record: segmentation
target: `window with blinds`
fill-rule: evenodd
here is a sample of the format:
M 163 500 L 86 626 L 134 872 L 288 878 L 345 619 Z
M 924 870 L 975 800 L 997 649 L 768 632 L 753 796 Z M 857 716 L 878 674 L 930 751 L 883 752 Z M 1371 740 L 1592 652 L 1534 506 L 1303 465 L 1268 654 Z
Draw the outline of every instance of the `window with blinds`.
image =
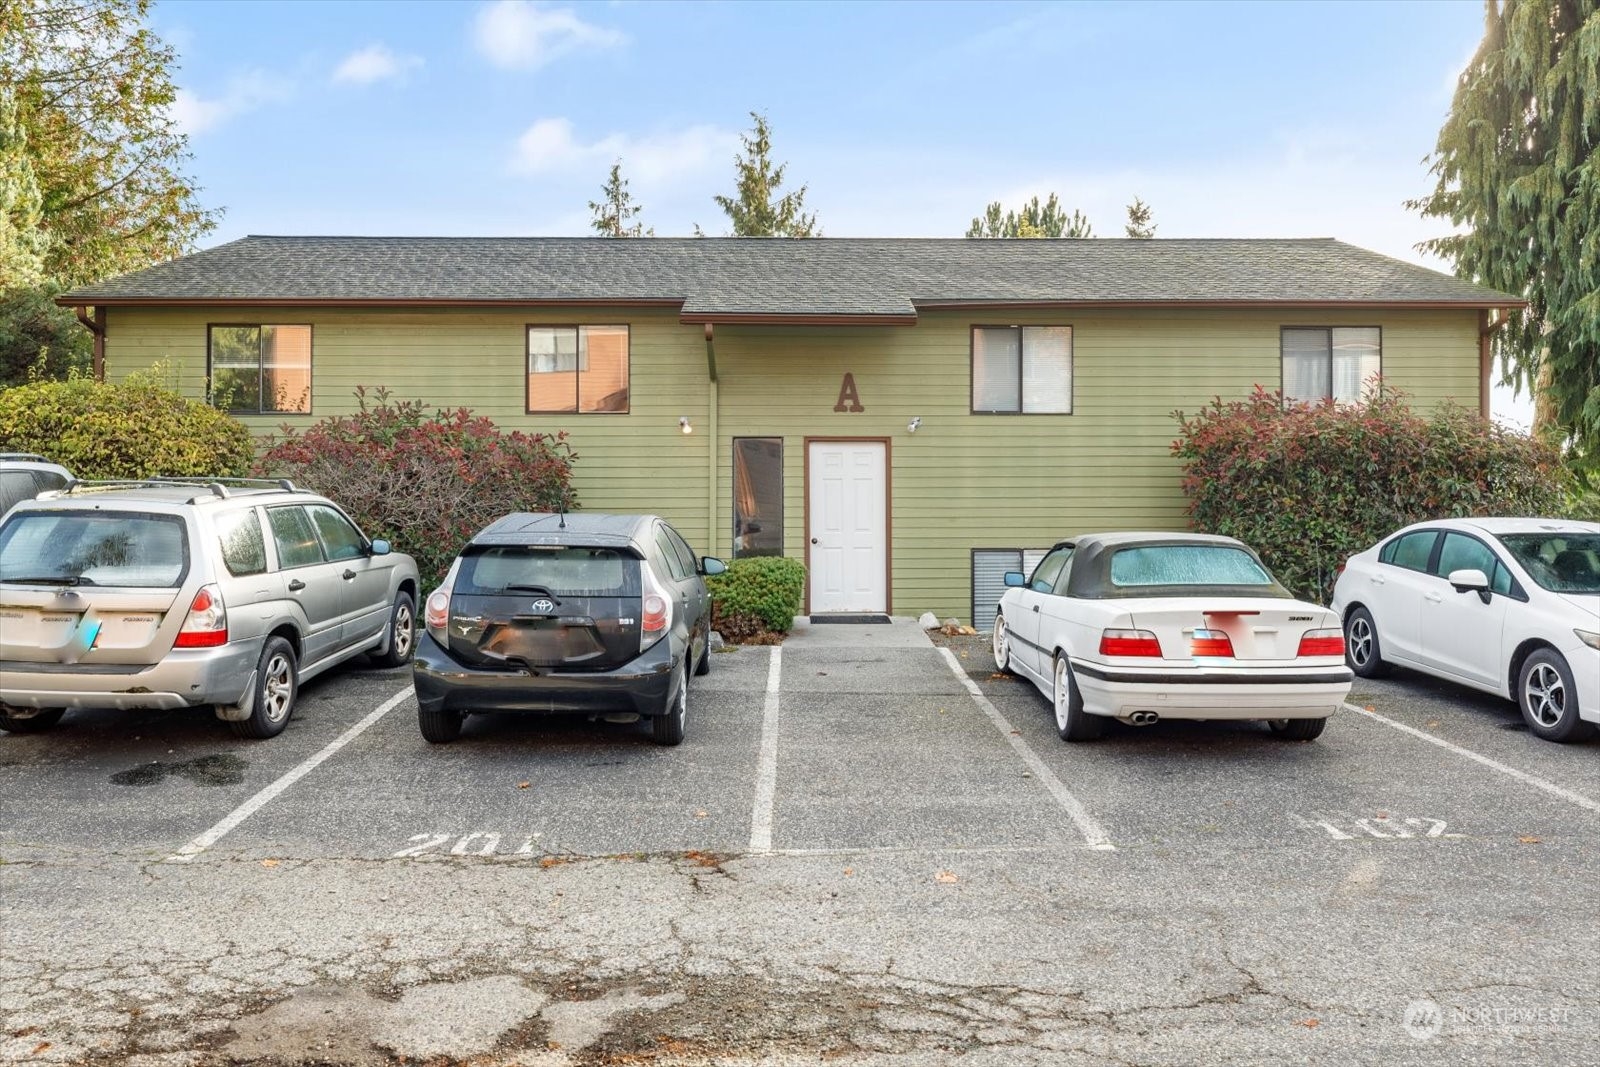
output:
M 1285 405 L 1323 402 L 1354 403 L 1364 398 L 1377 386 L 1381 369 L 1381 329 L 1377 327 L 1286 327 L 1281 330 L 1282 390 Z

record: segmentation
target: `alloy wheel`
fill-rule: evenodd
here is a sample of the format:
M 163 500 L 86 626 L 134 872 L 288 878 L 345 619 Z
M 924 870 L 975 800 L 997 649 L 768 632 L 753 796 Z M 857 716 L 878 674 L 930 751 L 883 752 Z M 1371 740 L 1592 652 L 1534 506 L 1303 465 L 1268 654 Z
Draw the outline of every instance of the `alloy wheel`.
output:
M 1559 723 L 1565 711 L 1565 689 L 1560 673 L 1551 663 L 1538 663 L 1530 671 L 1525 683 L 1523 698 L 1529 715 L 1544 727 L 1553 728 Z
M 292 674 L 293 669 L 287 656 L 280 653 L 272 656 L 267 665 L 264 676 L 263 697 L 265 717 L 269 722 L 278 723 L 287 718 L 291 708 L 294 682 Z
M 1371 627 L 1366 617 L 1358 617 L 1350 623 L 1347 636 L 1351 661 L 1358 666 L 1364 666 L 1369 660 L 1372 650 L 1373 637 Z
M 1065 731 L 1068 724 L 1070 701 L 1070 688 L 1065 658 L 1058 656 L 1054 662 L 1053 687 L 1053 705 L 1056 722 L 1059 730 Z
M 414 638 L 414 618 L 411 606 L 405 602 L 398 604 L 395 614 L 393 643 L 395 652 L 403 659 L 410 654 Z

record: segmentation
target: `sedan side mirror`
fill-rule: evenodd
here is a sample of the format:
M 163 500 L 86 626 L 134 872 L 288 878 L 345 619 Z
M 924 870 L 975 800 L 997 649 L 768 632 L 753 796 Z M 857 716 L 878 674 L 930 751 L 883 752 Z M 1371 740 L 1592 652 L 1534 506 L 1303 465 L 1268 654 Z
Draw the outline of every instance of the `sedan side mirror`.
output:
M 701 557 L 701 573 L 706 576 L 712 576 L 722 574 L 727 571 L 727 566 L 723 561 L 715 557 Z
M 381 556 L 389 554 L 392 550 L 390 543 L 384 539 L 375 539 L 370 544 L 369 551 L 372 556 Z
M 1481 569 L 1460 569 L 1449 573 L 1447 580 L 1457 593 L 1476 592 L 1484 603 L 1490 602 L 1489 579 Z
M 1004 585 L 1009 588 L 1018 588 L 1026 586 L 1025 576 L 1020 572 L 1006 572 L 1004 576 Z

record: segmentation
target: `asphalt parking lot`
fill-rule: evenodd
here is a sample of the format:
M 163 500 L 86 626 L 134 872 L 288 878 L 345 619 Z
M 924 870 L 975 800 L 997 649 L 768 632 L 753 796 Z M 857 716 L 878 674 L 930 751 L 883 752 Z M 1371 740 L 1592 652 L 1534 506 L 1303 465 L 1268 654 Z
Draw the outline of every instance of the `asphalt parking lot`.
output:
M 171 1065 L 226 1063 L 730 1063 L 786 1061 L 1019 1063 L 1369 1061 L 1584 1062 L 1600 1034 L 1594 910 L 1600 878 L 1600 744 L 1553 746 L 1529 735 L 1511 704 L 1407 673 L 1358 685 L 1320 741 L 1283 742 L 1256 724 L 1157 724 L 1075 747 L 1058 741 L 1047 704 L 1027 683 L 993 674 L 983 639 L 951 639 L 941 648 L 902 628 L 835 627 L 720 655 L 692 690 L 688 741 L 666 750 L 631 724 L 475 716 L 458 744 L 428 747 L 418 735 L 406 671 L 341 671 L 307 685 L 291 729 L 272 742 L 238 742 L 214 719 L 182 713 L 77 713 L 48 735 L 0 735 L 0 1062 Z

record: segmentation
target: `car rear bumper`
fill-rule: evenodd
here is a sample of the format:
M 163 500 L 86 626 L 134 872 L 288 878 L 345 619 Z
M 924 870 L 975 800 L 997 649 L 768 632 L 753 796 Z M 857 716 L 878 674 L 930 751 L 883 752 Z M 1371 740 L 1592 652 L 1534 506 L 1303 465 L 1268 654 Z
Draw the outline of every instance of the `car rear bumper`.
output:
M 426 711 L 481 712 L 548 714 L 630 712 L 653 717 L 665 712 L 676 667 L 683 656 L 673 653 L 674 640 L 665 638 L 622 667 L 610 671 L 588 672 L 549 670 L 533 675 L 526 672 L 464 665 L 448 654 L 429 633 L 420 634 L 413 662 L 413 680 L 419 707 Z
M 1337 711 L 1349 694 L 1354 675 L 1344 666 L 1250 672 L 1234 670 L 1224 672 L 1115 669 L 1074 660 L 1072 669 L 1087 712 L 1121 718 L 1136 712 L 1153 712 L 1165 719 L 1248 720 L 1328 717 Z
M 174 650 L 156 665 L 43 664 L 12 661 L 0 662 L 0 702 L 24 708 L 147 709 L 169 709 L 240 702 L 260 656 L 260 639 L 208 649 Z

